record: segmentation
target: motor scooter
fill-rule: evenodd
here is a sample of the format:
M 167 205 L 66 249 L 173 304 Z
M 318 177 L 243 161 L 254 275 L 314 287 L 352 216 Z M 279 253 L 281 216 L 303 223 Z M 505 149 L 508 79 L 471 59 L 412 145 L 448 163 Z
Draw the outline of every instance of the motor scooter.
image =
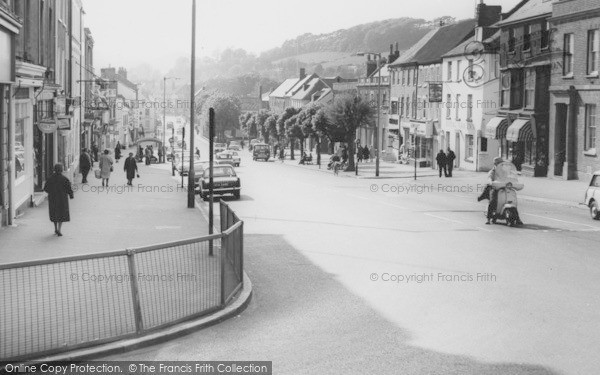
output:
M 496 166 L 496 180 L 491 183 L 492 188 L 496 191 L 497 201 L 493 221 L 502 220 L 509 226 L 513 226 L 522 225 L 518 211 L 517 191 L 522 190 L 524 185 L 517 180 L 518 173 L 515 166 L 509 162 L 504 162 Z

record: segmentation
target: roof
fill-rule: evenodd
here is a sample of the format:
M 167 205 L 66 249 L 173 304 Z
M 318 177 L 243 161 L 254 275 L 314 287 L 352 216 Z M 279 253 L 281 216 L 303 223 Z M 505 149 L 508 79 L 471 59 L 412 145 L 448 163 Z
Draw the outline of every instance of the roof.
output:
M 412 46 L 399 57 L 395 60 L 393 64 L 390 65 L 390 67 L 395 67 L 404 64 L 410 63 L 417 52 L 427 43 L 428 43 L 431 38 L 436 35 L 439 29 L 433 29 L 426 34 L 416 43 Z
M 417 63 L 422 64 L 426 64 L 441 60 L 443 55 L 465 40 L 473 34 L 476 23 L 475 19 L 468 19 L 455 24 L 442 27 L 438 29 L 436 34 L 416 53 L 412 60 Z
M 390 75 L 389 72 L 389 70 L 390 64 L 386 64 L 377 69 L 368 77 L 378 77 L 379 75 L 379 70 L 381 70 L 381 77 L 386 77 Z
M 317 91 L 325 87 L 329 87 L 317 76 L 315 77 L 309 76 L 308 79 L 303 80 L 303 82 L 299 83 L 298 87 L 294 87 L 294 91 L 292 99 L 297 100 L 303 100 L 310 99 L 312 95 Z
M 475 36 L 472 36 L 462 43 L 443 55 L 443 57 L 451 57 L 471 54 L 474 52 L 469 48 L 476 45 L 475 43 L 482 45 L 476 41 Z M 484 47 L 489 47 L 493 43 L 499 40 L 500 34 L 500 30 L 496 28 L 484 28 L 483 43 Z
M 287 79 L 281 84 L 272 92 L 269 95 L 269 97 L 284 97 L 288 91 L 292 88 L 298 83 L 299 79 L 300 78 L 291 78 Z
M 558 0 L 530 0 L 522 4 L 521 3 L 516 6 L 521 8 L 514 12 L 509 12 L 510 16 L 503 20 L 496 23 L 496 26 L 502 26 L 527 20 L 529 19 L 542 17 L 551 14 L 553 9 L 553 4 Z

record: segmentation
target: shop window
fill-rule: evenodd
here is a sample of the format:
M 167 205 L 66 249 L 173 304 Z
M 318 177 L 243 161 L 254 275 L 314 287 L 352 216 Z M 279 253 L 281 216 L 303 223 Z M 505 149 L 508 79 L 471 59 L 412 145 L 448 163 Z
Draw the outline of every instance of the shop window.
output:
M 501 85 L 501 106 L 504 107 L 509 107 L 510 103 L 510 91 L 511 81 L 510 72 L 503 72 L 502 74 Z
M 587 58 L 588 56 L 587 73 L 589 75 L 598 75 L 599 71 L 600 45 L 600 30 L 596 29 L 597 30 L 588 30 L 588 49 Z
M 15 150 L 15 178 L 18 178 L 24 175 L 29 167 L 26 162 L 25 141 L 26 141 L 25 134 L 25 124 L 28 117 L 27 114 L 27 103 L 17 103 L 15 106 L 15 141 L 14 146 Z
M 585 118 L 584 141 L 584 150 L 588 151 L 596 147 L 596 104 L 586 104 L 585 109 Z

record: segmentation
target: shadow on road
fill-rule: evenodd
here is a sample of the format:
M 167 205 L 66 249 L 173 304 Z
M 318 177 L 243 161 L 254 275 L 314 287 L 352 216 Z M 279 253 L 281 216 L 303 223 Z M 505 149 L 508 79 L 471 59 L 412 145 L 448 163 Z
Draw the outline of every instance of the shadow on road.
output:
M 482 375 L 487 374 L 510 375 L 553 375 L 558 373 L 540 366 L 511 363 L 484 363 L 469 357 L 442 353 L 410 345 L 412 334 L 383 318 L 364 301 L 348 290 L 332 275 L 317 267 L 280 235 L 247 235 L 245 245 L 245 266 L 253 283 L 254 295 L 248 309 L 237 318 L 166 344 L 132 352 L 112 359 L 180 360 L 196 358 L 199 352 L 204 359 L 269 360 L 278 374 L 441 374 Z

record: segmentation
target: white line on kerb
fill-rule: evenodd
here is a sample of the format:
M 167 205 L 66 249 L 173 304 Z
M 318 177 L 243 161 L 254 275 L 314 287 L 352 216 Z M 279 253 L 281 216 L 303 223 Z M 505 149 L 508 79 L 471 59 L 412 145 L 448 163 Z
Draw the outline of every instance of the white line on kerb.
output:
M 584 226 L 590 228 L 596 229 L 597 227 L 585 224 L 568 221 L 558 219 L 544 216 L 526 213 L 523 213 L 523 215 L 526 215 L 551 220 L 568 224 L 578 225 L 579 226 Z

